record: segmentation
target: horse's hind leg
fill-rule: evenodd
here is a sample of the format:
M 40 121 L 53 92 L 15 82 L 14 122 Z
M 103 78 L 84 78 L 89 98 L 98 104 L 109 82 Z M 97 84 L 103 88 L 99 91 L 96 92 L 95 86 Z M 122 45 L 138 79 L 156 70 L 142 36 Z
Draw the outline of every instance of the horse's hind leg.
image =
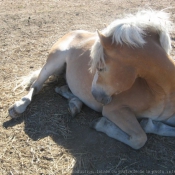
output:
M 9 108 L 9 114 L 12 118 L 16 118 L 17 117 L 26 110 L 27 106 L 31 103 L 32 99 L 32 97 L 40 91 L 45 81 L 52 75 L 56 72 L 58 73 L 56 74 L 61 74 L 65 66 L 65 59 L 61 57 L 61 52 L 56 52 L 54 53 L 49 55 L 48 59 L 46 63 L 42 69 L 38 77 L 34 83 L 32 85 L 30 89 L 28 94 L 25 96 L 20 99 L 22 100 L 17 101 L 13 106 Z
M 41 90 L 42 86 L 44 83 L 48 78 L 51 74 L 51 72 L 49 71 L 46 72 L 45 69 L 46 66 L 47 68 L 47 63 L 42 69 L 37 79 L 32 85 L 27 95 L 21 98 L 21 100 L 17 101 L 14 105 L 9 108 L 9 115 L 13 118 L 19 117 L 21 113 L 22 113 L 26 110 L 27 106 L 31 103 L 32 99 L 32 97 L 36 94 Z
M 140 124 L 145 132 L 147 133 L 151 133 L 163 136 L 174 136 L 175 138 L 175 127 L 168 125 L 167 124 L 160 121 L 154 121 L 150 119 L 142 119 L 140 123 Z
M 68 86 L 66 85 L 61 87 L 57 87 L 56 86 L 55 91 L 58 93 L 62 96 L 69 100 L 69 107 L 72 117 L 75 117 L 79 112 L 80 114 L 81 109 L 83 104 L 81 100 L 77 97 L 70 91 Z
M 26 108 L 30 103 L 34 94 L 36 93 L 36 89 L 33 87 L 32 86 L 29 92 L 26 96 L 22 97 L 21 100 L 18 101 L 13 105 L 9 108 L 9 114 L 12 118 L 16 118 L 20 116 L 20 114 L 24 112 Z

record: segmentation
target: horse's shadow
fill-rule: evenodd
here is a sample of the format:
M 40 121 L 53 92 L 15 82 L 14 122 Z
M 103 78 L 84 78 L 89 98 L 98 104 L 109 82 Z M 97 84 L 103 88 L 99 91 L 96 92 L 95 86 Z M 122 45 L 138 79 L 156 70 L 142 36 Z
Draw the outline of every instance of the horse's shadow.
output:
M 36 141 L 44 138 L 50 136 L 54 142 L 63 147 L 69 150 L 69 151 L 76 160 L 76 163 L 73 170 L 73 174 L 79 173 L 84 174 L 115 174 L 119 173 L 119 170 L 124 170 L 128 169 L 133 170 L 139 169 L 145 171 L 149 169 L 161 168 L 156 164 L 157 160 L 152 157 L 148 153 L 149 148 L 156 149 L 156 145 L 151 145 L 151 140 L 156 138 L 160 148 L 162 147 L 160 138 L 156 136 L 149 136 L 148 142 L 145 147 L 137 151 L 132 149 L 126 145 L 122 144 L 122 143 L 108 137 L 104 134 L 94 130 L 89 126 L 93 119 L 101 116 L 101 114 L 97 113 L 85 106 L 83 107 L 82 111 L 76 118 L 72 119 L 69 113 L 68 108 L 68 104 L 67 100 L 61 97 L 54 92 L 54 88 L 52 86 L 48 87 L 45 87 L 39 94 L 34 97 L 33 101 L 24 114 L 20 117 L 16 119 L 12 119 L 4 123 L 3 126 L 7 128 L 24 122 L 25 126 L 24 131 L 31 139 Z M 172 167 L 171 163 L 166 169 Z M 159 162 L 164 161 L 166 160 L 159 160 Z

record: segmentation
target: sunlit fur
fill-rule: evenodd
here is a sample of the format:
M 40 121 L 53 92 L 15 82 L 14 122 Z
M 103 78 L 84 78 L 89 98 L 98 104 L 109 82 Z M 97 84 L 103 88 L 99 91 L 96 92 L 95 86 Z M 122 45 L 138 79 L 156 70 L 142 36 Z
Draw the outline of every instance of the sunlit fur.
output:
M 103 35 L 107 37 L 112 36 L 113 42 L 114 43 L 122 45 L 124 43 L 131 47 L 143 47 L 143 45 L 147 42 L 143 39 L 147 35 L 146 31 L 153 31 L 159 34 L 160 38 L 160 42 L 162 47 L 166 52 L 168 55 L 171 50 L 171 42 L 170 38 L 169 33 L 172 28 L 172 24 L 170 20 L 169 19 L 169 14 L 166 13 L 162 11 L 154 11 L 148 10 L 146 11 L 141 11 L 137 13 L 134 15 L 129 15 L 122 19 L 118 19 L 113 22 L 108 26 L 101 32 Z M 91 49 L 91 65 L 90 70 L 91 72 L 95 71 L 96 68 L 98 63 L 105 63 L 102 45 L 100 44 L 99 37 L 94 44 Z

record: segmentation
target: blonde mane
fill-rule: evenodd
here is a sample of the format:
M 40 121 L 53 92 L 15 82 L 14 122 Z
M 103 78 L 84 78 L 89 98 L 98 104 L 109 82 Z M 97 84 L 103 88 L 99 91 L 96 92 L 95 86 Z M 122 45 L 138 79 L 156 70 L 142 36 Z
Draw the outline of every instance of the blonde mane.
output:
M 102 34 L 107 37 L 112 36 L 112 42 L 117 44 L 121 44 L 122 45 L 124 43 L 131 47 L 143 47 L 143 46 L 146 42 L 144 39 L 145 35 L 146 37 L 145 29 L 157 32 L 159 34 L 161 46 L 165 50 L 168 55 L 171 50 L 171 40 L 169 34 L 169 33 L 172 28 L 172 24 L 170 20 L 169 19 L 169 14 L 166 13 L 162 11 L 145 10 L 139 12 L 134 15 L 129 15 L 122 19 L 118 19 L 113 22 L 102 31 Z M 104 57 L 103 48 L 99 40 L 99 38 L 97 38 L 94 44 L 91 49 L 91 63 L 90 71 L 92 72 L 96 70 L 97 64 L 99 64 L 102 66 L 100 67 L 105 66 L 105 62 Z

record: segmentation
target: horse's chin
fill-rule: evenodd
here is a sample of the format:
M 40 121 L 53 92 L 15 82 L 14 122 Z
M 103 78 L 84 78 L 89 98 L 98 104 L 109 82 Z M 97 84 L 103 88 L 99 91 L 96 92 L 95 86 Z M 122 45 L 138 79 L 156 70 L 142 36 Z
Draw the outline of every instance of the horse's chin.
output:
M 112 101 L 112 97 L 109 96 L 106 100 L 106 101 L 101 104 L 104 106 L 108 104 Z

